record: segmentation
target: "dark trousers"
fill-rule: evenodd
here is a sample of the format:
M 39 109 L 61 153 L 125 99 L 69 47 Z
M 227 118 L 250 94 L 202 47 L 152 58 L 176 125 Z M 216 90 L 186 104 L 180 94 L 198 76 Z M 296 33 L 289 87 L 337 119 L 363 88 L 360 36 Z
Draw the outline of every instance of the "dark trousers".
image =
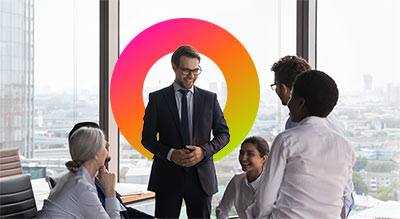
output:
M 212 196 L 206 195 L 201 186 L 197 172 L 196 167 L 186 168 L 184 180 L 184 188 L 171 188 L 170 191 L 162 192 L 156 192 L 155 217 L 158 218 L 179 218 L 182 204 L 182 200 L 185 200 L 186 207 L 186 211 L 188 218 L 210 218 L 211 210 L 211 202 Z

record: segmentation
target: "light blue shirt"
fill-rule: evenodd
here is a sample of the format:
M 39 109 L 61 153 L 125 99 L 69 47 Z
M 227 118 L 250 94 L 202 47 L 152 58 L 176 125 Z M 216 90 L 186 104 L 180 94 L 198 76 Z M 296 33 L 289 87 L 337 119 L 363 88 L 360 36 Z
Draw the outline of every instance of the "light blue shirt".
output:
M 192 144 L 193 140 L 193 108 L 194 86 L 192 86 L 188 91 L 186 98 L 187 98 L 188 119 L 189 127 L 189 133 L 190 141 Z M 175 82 L 174 81 L 173 85 L 175 96 L 176 103 L 179 116 L 179 119 L 181 119 L 181 114 L 182 102 L 181 100 L 183 95 L 179 90 L 181 89 L 186 90 L 186 89 L 180 86 Z M 170 160 L 172 153 L 175 149 L 171 148 L 167 156 L 168 161 L 172 161 Z
M 69 172 L 60 178 L 60 180 L 51 192 L 48 198 L 44 202 L 44 206 L 42 210 L 39 214 L 38 218 L 120 218 L 120 211 L 127 210 L 122 208 L 117 198 L 114 197 L 110 198 L 106 198 L 105 203 L 106 209 L 104 209 L 98 197 L 96 187 L 93 179 L 85 168 L 82 165 L 76 173 Z

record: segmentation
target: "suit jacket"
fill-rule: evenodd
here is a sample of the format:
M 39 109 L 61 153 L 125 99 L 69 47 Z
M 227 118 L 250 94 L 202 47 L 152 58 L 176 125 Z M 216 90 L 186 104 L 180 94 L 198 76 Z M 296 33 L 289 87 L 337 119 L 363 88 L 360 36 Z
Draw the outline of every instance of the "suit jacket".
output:
M 171 148 L 180 149 L 184 148 L 179 116 L 176 104 L 175 95 L 173 85 L 149 94 L 149 101 L 145 111 L 142 138 L 142 143 L 144 147 L 154 154 L 154 158 L 148 188 L 150 191 L 159 192 L 170 191 L 174 188 L 178 188 L 184 186 L 184 179 L 185 169 L 167 160 L 167 154 Z M 217 94 L 195 87 L 194 92 L 193 133 L 193 145 L 202 147 L 205 157 L 193 167 L 197 169 L 201 185 L 206 194 L 210 196 L 218 191 L 217 186 L 217 181 L 213 159 L 213 155 L 224 147 L 229 141 L 230 136 L 228 127 L 217 99 Z M 211 130 L 214 138 L 211 141 Z M 157 139 L 157 132 L 159 135 Z
M 120 195 L 117 191 L 116 193 L 116 197 L 119 201 L 127 210 L 125 211 L 120 212 L 120 215 L 124 218 L 155 218 L 145 213 L 130 207 L 127 207 L 123 202 L 120 197 Z M 100 183 L 97 178 L 96 176 L 95 178 L 95 183 L 99 199 L 103 206 L 103 208 L 105 208 L 105 204 L 106 194 L 104 188 Z

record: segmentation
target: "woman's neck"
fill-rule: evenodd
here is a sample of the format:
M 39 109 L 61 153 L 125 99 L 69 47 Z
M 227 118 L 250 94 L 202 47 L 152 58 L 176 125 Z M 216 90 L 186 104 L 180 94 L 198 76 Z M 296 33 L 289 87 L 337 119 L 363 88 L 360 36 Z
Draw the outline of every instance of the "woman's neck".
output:
M 83 164 L 83 165 L 87 170 L 89 174 L 92 177 L 90 178 L 94 178 L 95 175 L 98 170 L 96 163 L 91 160 L 89 160 L 84 163 Z
M 246 172 L 246 175 L 248 182 L 252 182 L 256 180 L 261 174 L 262 172 L 262 167 L 261 169 L 253 171 Z

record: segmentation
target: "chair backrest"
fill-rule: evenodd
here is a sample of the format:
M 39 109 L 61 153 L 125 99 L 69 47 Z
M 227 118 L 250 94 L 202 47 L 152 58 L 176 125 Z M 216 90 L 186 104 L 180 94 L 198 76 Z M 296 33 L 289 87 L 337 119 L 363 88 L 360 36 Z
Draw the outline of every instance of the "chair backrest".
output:
M 18 149 L 4 149 L 0 150 L 0 178 L 3 177 L 11 176 L 24 173 L 22 171 L 21 164 L 18 152 Z
M 37 210 L 35 201 L 33 193 L 29 174 L 21 174 L 12 176 L 0 178 L 0 218 L 32 218 L 36 217 Z
M 48 184 L 51 191 L 56 185 L 57 183 L 57 181 L 50 176 L 46 176 L 45 179 L 45 180 Z

